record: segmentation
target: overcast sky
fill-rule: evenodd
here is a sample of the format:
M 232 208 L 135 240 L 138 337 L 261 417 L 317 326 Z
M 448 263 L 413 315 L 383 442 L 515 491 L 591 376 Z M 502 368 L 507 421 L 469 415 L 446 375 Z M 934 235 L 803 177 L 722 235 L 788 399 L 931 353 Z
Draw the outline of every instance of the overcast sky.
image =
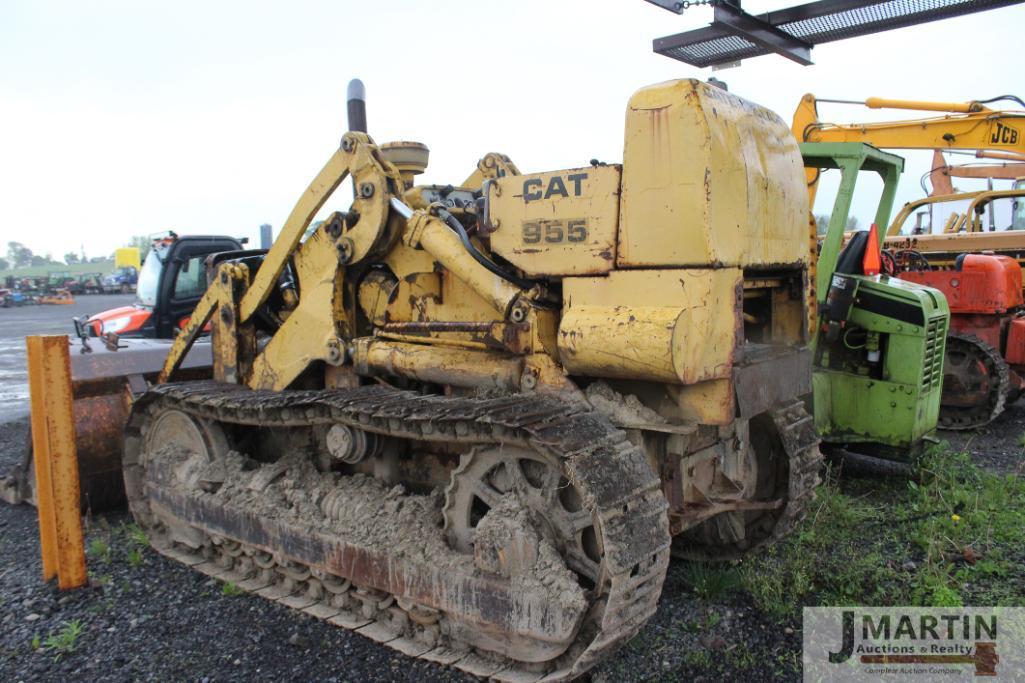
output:
M 214 2 L 1 0 L 0 5 L 0 241 L 20 240 L 37 252 L 60 256 L 83 245 L 89 256 L 108 253 L 134 235 L 173 229 L 181 233 L 224 233 L 255 236 L 263 221 L 279 228 L 300 193 L 330 155 L 344 130 L 345 83 L 360 76 L 367 85 L 370 133 L 380 142 L 397 139 L 421 140 L 432 148 L 426 182 L 460 182 L 486 151 L 504 151 L 526 172 L 582 166 L 590 159 L 621 160 L 624 107 L 634 89 L 666 79 L 714 75 L 651 52 L 651 39 L 709 23 L 712 11 L 696 6 L 680 17 L 641 0 L 557 0 L 393 2 Z M 716 73 L 734 93 L 776 110 L 788 123 L 802 93 L 858 100 L 868 96 L 961 101 L 1011 93 L 1025 97 L 1025 78 L 1017 55 L 1025 32 L 1025 5 L 815 47 L 810 68 L 768 55 Z M 910 153 L 898 202 L 920 197 L 919 177 L 929 168 L 929 153 Z M 825 120 L 862 121 L 888 118 L 879 111 L 822 105 Z M 797 3 L 747 0 L 744 7 L 755 13 Z M 858 198 L 862 223 L 872 219 L 868 198 Z

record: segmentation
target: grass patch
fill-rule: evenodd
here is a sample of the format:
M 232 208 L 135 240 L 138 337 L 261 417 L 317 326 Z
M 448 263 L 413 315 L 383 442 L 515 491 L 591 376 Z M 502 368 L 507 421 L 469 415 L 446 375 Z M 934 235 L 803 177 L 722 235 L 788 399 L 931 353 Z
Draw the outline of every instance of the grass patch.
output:
M 242 595 L 245 591 L 232 581 L 228 581 L 222 584 L 221 590 L 222 596 L 231 597 Z
M 72 653 L 78 648 L 78 639 L 82 630 L 82 625 L 80 621 L 76 620 L 69 621 L 57 632 L 48 636 L 44 642 L 46 649 L 55 653 L 55 660 L 59 660 L 63 655 Z
M 936 606 L 1020 604 L 1025 597 L 1025 482 L 1015 475 L 999 476 L 975 466 L 967 455 L 939 448 L 925 458 L 918 481 L 894 482 L 826 476 L 806 521 L 796 534 L 740 565 L 741 585 L 760 609 L 781 622 L 799 617 L 802 605 L 905 605 Z
M 144 530 L 134 523 L 122 523 L 113 527 L 106 524 L 104 519 L 96 527 L 95 534 L 87 543 L 86 554 L 90 559 L 108 564 L 115 560 L 119 562 L 124 561 L 134 568 L 138 567 L 145 563 L 145 549 L 149 547 L 149 540 Z
M 86 553 L 89 558 L 101 561 L 105 563 L 109 563 L 111 559 L 111 551 L 110 544 L 103 538 L 97 537 L 90 540 L 87 547 Z
M 692 561 L 684 565 L 681 577 L 683 581 L 696 595 L 707 600 L 717 600 L 741 587 L 741 577 L 739 571 L 734 567 L 726 565 Z
M 704 649 L 695 649 L 687 652 L 683 657 L 683 662 L 686 666 L 698 669 L 707 669 L 711 667 L 712 663 L 712 657 L 708 650 Z
M 131 567 L 136 568 L 140 566 L 145 562 L 140 548 L 136 547 L 131 549 L 128 553 L 126 557 L 128 563 Z
M 746 670 L 754 668 L 759 662 L 759 658 L 742 642 L 735 647 L 726 651 L 725 655 L 729 664 L 739 670 Z
M 130 543 L 140 548 L 148 547 L 149 543 L 148 537 L 143 529 L 134 523 L 129 524 L 127 523 L 121 526 L 122 533 L 126 536 Z
M 134 568 L 142 565 L 145 561 L 143 551 L 150 546 L 148 537 L 143 529 L 134 523 L 125 523 L 120 526 L 118 530 L 120 535 L 127 541 L 128 549 L 126 555 L 126 559 L 129 565 Z

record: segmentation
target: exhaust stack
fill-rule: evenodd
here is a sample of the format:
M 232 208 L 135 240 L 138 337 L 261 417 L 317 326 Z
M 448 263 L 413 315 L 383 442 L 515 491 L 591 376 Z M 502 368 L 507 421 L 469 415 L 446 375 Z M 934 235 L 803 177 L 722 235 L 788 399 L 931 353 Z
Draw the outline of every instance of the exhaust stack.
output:
M 365 87 L 362 81 L 358 79 L 352 79 L 349 83 L 347 89 L 347 104 L 348 130 L 353 131 L 367 133 L 366 101 L 365 100 Z

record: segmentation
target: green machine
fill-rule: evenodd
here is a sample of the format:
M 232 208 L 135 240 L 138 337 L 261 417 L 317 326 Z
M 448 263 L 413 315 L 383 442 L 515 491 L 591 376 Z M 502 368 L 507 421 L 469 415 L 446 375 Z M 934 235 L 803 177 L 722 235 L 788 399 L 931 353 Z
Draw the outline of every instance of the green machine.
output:
M 912 466 L 927 442 L 934 440 L 942 390 L 944 347 L 950 312 L 942 292 L 885 275 L 881 247 L 892 209 L 904 159 L 862 143 L 801 143 L 806 169 L 838 169 L 842 176 L 827 231 L 821 244 L 815 280 L 818 309 L 814 338 L 813 394 L 815 423 L 826 451 L 842 456 L 846 464 L 878 471 L 906 471 Z M 858 178 L 863 171 L 880 174 L 884 186 L 875 217 L 876 230 L 857 232 L 844 244 L 844 234 Z

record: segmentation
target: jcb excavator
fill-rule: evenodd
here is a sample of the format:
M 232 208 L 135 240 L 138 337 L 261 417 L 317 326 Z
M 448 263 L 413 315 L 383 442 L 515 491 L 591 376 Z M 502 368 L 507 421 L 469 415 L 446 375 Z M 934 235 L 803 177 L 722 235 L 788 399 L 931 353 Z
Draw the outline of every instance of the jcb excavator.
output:
M 816 98 L 813 94 L 805 94 L 795 111 L 792 121 L 792 131 L 800 142 L 861 142 L 883 149 L 932 149 L 935 153 L 933 168 L 941 174 L 948 167 L 942 158 L 941 151 L 970 150 L 985 158 L 996 158 L 1012 162 L 1025 162 L 1025 105 L 1018 97 L 1007 95 L 987 100 L 958 103 L 894 100 L 874 97 L 861 101 Z M 869 108 L 944 112 L 942 116 L 884 122 L 837 124 L 819 121 L 818 102 L 861 105 Z M 963 240 L 962 252 L 973 252 L 988 249 L 983 237 L 974 234 L 971 224 L 961 228 L 958 240 Z M 818 171 L 809 168 L 807 175 L 810 197 L 813 205 L 818 184 Z M 1024 109 L 994 110 L 985 105 L 998 101 L 1014 101 Z M 919 240 L 920 250 L 930 253 L 931 236 L 924 235 Z M 895 235 L 901 226 L 890 225 L 887 235 Z M 950 201 L 942 192 L 934 201 L 939 202 Z M 1018 237 L 1021 247 L 1025 249 L 1025 231 Z
M 738 558 L 791 532 L 811 501 L 821 460 L 812 418 L 800 399 L 811 391 L 808 204 L 801 155 L 784 121 L 770 111 L 696 80 L 681 80 L 643 88 L 628 101 L 623 162 L 525 174 L 503 155 L 490 154 L 459 184 L 414 185 L 427 164 L 428 148 L 411 142 L 378 144 L 367 134 L 358 85 L 350 102 L 350 132 L 303 193 L 269 252 L 225 260 L 173 347 L 157 383 L 134 402 L 125 432 L 124 473 L 131 511 L 160 552 L 261 595 L 368 636 L 402 652 L 501 680 L 564 680 L 580 675 L 638 631 L 656 609 L 670 555 L 707 559 Z M 179 366 L 207 321 L 212 325 L 213 381 L 181 381 Z M 356 195 L 304 240 L 310 222 L 348 178 Z
M 1025 105 L 1018 97 L 1007 95 L 987 100 L 958 103 L 893 100 L 873 97 L 862 101 L 827 99 L 817 99 L 813 94 L 805 94 L 795 111 L 792 121 L 792 131 L 800 142 L 861 142 L 883 149 L 971 150 L 990 158 L 1025 162 Z M 1025 263 L 1025 231 L 996 237 L 983 235 L 977 223 L 965 222 L 952 237 L 922 234 L 916 238 L 916 249 L 925 254 L 976 253 L 995 249 L 999 253 L 1020 252 Z M 941 116 L 883 122 L 838 124 L 819 121 L 818 102 L 860 105 L 870 108 L 943 112 Z M 817 169 L 808 169 L 807 178 L 811 201 L 814 205 L 818 182 Z M 985 106 L 997 101 L 1013 101 L 1024 109 L 995 110 Z M 931 198 L 930 203 L 942 203 L 962 198 L 957 195 L 942 195 Z M 888 236 L 895 236 L 905 223 L 895 221 L 886 232 Z M 976 216 L 971 211 L 966 216 Z

